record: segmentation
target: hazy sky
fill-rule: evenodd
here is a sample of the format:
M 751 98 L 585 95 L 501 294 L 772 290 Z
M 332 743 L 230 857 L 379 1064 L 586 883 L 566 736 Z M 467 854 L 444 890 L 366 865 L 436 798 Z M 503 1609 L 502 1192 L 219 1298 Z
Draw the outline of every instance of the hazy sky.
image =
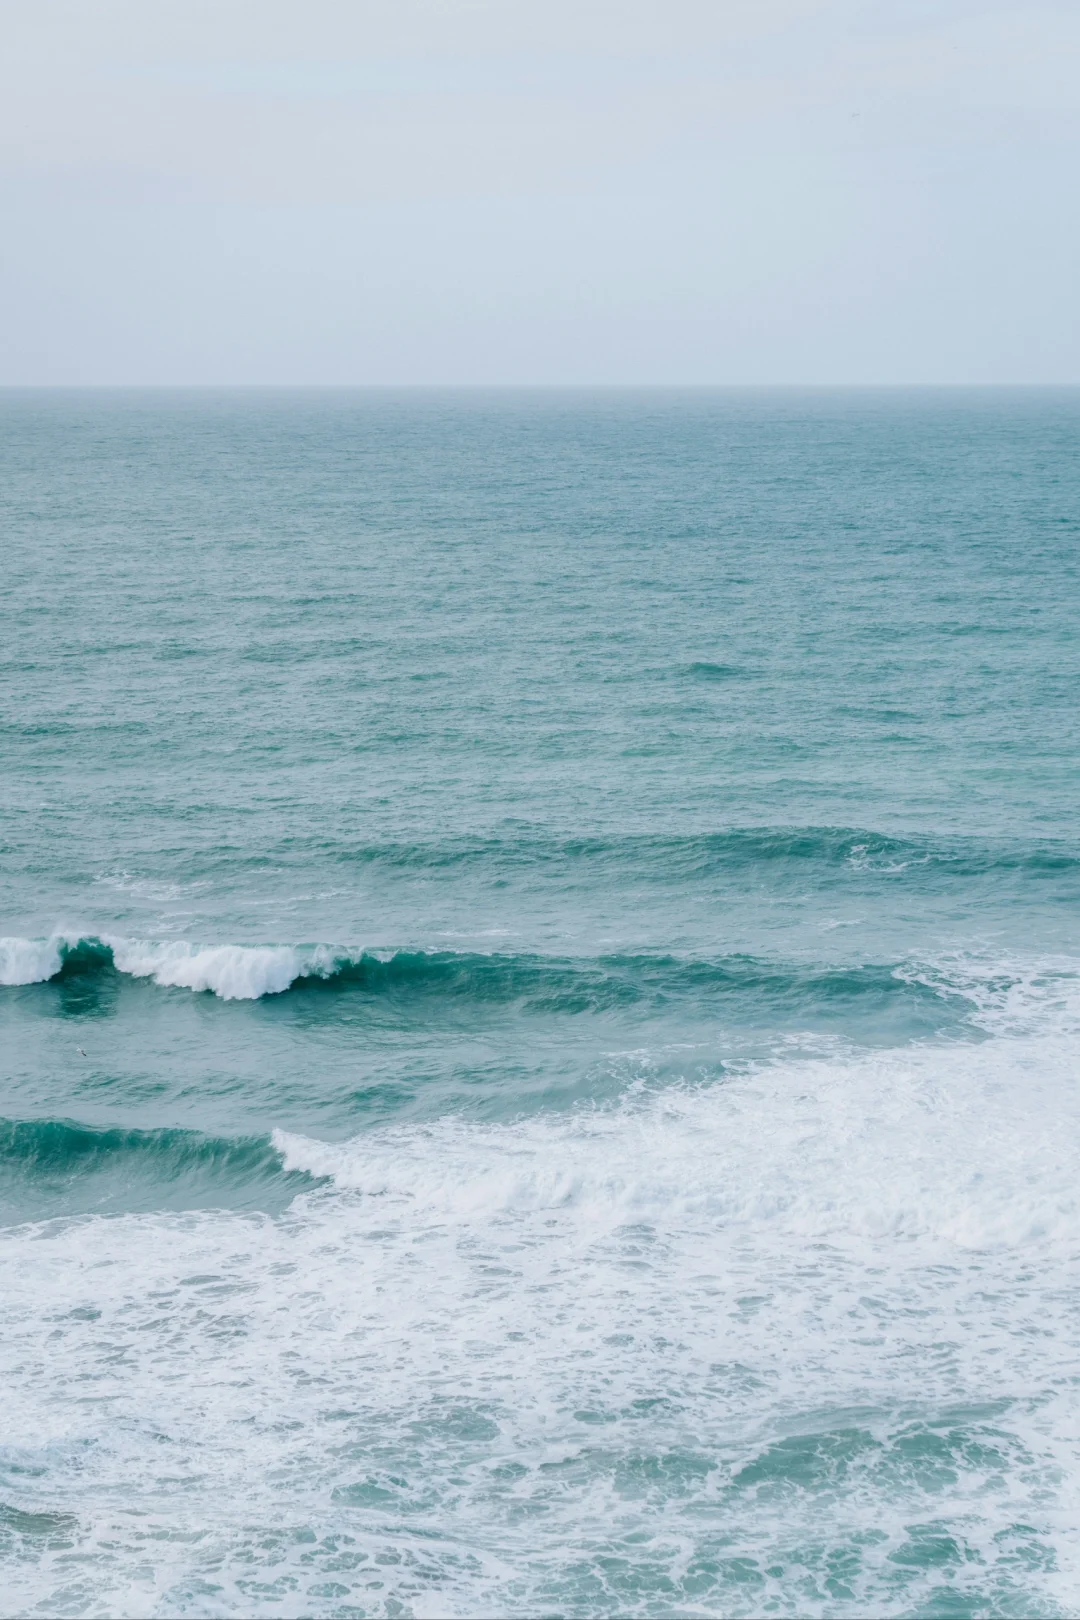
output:
M 0 382 L 1080 382 L 1080 0 L 363 0 L 0 0 Z

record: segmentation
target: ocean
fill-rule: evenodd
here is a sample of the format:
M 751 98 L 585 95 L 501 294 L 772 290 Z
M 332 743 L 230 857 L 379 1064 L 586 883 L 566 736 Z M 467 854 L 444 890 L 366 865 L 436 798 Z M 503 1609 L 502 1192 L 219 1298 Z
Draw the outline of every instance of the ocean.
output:
M 5 1614 L 59 1616 L 1024 1616 L 1080 1613 L 1080 391 L 9 391 L 0 395 L 0 1047 L 0 1579 Z

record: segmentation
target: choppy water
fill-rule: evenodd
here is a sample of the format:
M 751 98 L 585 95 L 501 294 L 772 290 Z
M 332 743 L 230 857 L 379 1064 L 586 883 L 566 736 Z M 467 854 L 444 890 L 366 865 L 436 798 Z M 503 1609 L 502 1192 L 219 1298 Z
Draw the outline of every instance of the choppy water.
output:
M 0 395 L 3 1118 L 0 1122 L 0 1555 L 6 1611 L 66 1615 L 1051 1615 L 1080 1613 L 1080 649 L 1078 394 L 76 394 Z

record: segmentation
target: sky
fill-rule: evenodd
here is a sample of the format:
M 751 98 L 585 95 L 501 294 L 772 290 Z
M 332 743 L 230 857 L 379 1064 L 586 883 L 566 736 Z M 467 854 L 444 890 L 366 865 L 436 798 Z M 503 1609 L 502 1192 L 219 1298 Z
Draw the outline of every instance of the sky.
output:
M 1080 384 L 1080 0 L 358 0 L 0 0 L 0 384 Z

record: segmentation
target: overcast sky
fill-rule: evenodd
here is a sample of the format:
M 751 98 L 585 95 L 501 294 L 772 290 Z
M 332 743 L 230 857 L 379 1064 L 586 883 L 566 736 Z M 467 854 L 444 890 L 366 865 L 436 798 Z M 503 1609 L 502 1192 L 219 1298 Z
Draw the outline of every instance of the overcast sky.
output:
M 262 0 L 0 0 L 0 381 L 8 383 L 469 383 L 1080 382 L 1080 0 Z

